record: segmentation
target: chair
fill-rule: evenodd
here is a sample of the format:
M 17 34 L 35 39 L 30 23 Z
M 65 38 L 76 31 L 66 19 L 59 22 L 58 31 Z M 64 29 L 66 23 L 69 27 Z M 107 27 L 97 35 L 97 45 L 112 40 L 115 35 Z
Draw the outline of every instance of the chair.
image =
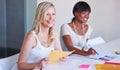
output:
M 2 66 L 0 64 L 0 70 L 2 70 Z
M 11 70 L 12 66 L 17 62 L 19 54 L 17 54 L 4 58 L 0 59 L 0 63 L 1 69 L 0 70 Z

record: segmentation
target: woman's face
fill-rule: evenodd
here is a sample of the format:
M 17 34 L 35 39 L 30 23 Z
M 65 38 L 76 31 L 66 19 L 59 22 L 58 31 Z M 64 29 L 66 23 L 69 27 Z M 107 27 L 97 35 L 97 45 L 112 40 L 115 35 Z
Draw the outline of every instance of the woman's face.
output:
M 81 12 L 77 12 L 75 13 L 76 19 L 79 21 L 77 22 L 83 23 L 87 23 L 87 20 L 88 22 L 90 12 L 88 11 L 85 11 Z
M 51 8 L 47 9 L 44 16 L 45 16 L 44 19 L 43 23 L 42 24 L 46 27 L 52 27 L 55 22 L 56 16 L 56 12 L 54 7 L 49 7 Z

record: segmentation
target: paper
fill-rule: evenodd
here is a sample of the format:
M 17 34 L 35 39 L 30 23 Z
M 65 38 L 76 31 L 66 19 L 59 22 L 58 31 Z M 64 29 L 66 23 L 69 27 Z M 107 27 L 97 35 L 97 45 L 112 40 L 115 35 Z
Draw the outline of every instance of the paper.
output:
M 90 69 L 90 65 L 86 64 L 83 64 L 79 66 L 80 70 L 89 70 Z
M 89 58 L 98 60 L 109 61 L 115 58 L 116 58 L 116 56 L 106 55 L 101 56 L 99 55 L 91 55 L 93 56 L 89 56 Z
M 114 59 L 109 61 L 110 62 L 120 63 L 120 57 L 118 56 Z M 107 61 L 107 62 L 108 62 L 108 61 Z
M 67 51 L 68 52 L 64 51 L 54 50 L 52 50 L 48 56 L 49 63 L 57 63 L 58 62 L 60 58 L 67 56 L 74 52 L 74 51 L 69 52 Z
M 96 70 L 120 70 L 120 65 L 116 65 L 106 64 L 96 64 Z
M 90 39 L 88 40 L 87 45 L 88 46 L 92 46 L 93 47 L 98 45 L 103 44 L 105 43 L 104 39 L 101 37 L 95 37 L 97 38 Z
M 120 63 L 116 62 L 106 62 L 103 64 L 109 64 L 116 65 L 120 65 Z
M 96 51 L 100 54 L 99 55 L 95 54 L 97 55 L 92 55 L 88 56 L 89 58 L 98 60 L 109 61 L 113 59 L 117 58 L 117 56 L 111 53 L 106 51 L 107 52 L 103 51 Z

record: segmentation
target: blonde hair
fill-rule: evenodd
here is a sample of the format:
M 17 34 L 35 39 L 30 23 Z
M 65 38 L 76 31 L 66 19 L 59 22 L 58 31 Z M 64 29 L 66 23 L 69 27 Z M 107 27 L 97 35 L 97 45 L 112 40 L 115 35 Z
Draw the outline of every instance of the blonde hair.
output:
M 41 39 L 40 40 L 42 33 L 41 27 L 41 24 L 44 20 L 46 10 L 51 7 L 55 7 L 54 8 L 56 7 L 50 2 L 41 2 L 38 6 L 36 12 L 34 22 L 32 31 L 33 29 L 37 34 L 37 35 L 39 38 L 40 41 Z M 49 30 L 48 43 L 49 46 L 52 44 L 55 39 L 56 32 L 55 29 L 55 23 Z M 41 43 L 43 44 L 42 41 Z M 40 29 L 40 30 L 39 31 L 39 29 Z

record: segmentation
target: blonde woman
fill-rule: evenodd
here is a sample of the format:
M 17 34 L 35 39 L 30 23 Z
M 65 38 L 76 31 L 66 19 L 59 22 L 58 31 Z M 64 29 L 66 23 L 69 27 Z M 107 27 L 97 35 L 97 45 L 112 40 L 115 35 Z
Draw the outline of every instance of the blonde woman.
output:
M 38 6 L 37 10 L 36 11 L 35 19 L 34 20 L 34 24 L 32 30 L 29 31 L 25 37 L 23 43 L 20 53 L 17 66 L 16 68 L 18 68 L 20 70 L 31 70 L 36 68 L 40 68 L 40 70 L 42 70 L 43 66 L 47 64 L 48 62 L 47 58 L 46 58 L 50 52 L 50 51 L 55 49 L 56 50 L 62 50 L 61 47 L 60 43 L 55 30 L 55 26 L 56 12 L 55 8 L 53 4 L 49 2 L 41 2 Z

